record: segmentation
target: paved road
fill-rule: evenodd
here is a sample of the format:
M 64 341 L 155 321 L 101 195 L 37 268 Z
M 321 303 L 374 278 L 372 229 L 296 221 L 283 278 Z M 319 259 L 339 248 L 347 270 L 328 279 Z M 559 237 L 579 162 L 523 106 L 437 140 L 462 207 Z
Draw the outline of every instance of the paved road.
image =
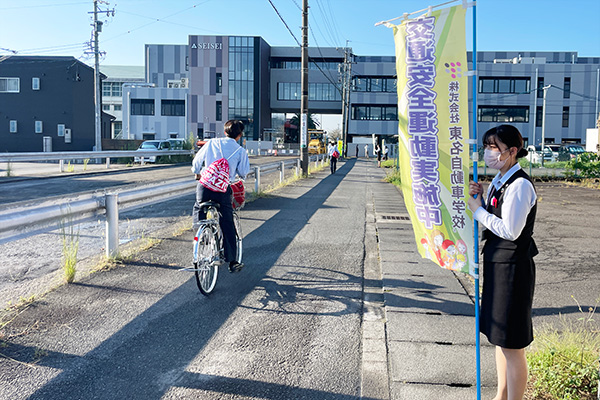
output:
M 0 169 L 0 205 L 17 202 L 32 201 L 58 196 L 63 196 L 78 193 L 100 191 L 110 188 L 141 185 L 156 182 L 187 178 L 192 178 L 189 164 L 163 165 L 150 165 L 128 167 L 122 164 L 112 164 L 109 170 L 102 164 L 89 164 L 83 172 L 83 165 L 77 164 L 75 173 L 60 173 L 57 164 L 45 163 L 13 163 L 12 168 L 12 176 L 7 178 L 4 170 Z M 283 157 L 251 157 L 251 166 L 257 166 L 295 158 L 285 156 Z M 253 180 L 248 182 L 253 185 Z
M 235 275 L 223 272 L 213 295 L 209 299 L 199 294 L 191 273 L 176 271 L 190 262 L 191 231 L 167 240 L 137 260 L 109 272 L 90 275 L 76 283 L 53 291 L 9 326 L 10 334 L 25 333 L 11 337 L 10 346 L 2 351 L 19 362 L 0 358 L 0 379 L 10 384 L 1 386 L 0 398 L 28 399 L 160 399 L 202 398 L 207 399 L 355 399 L 360 395 L 361 373 L 360 347 L 361 341 L 362 269 L 364 254 L 366 193 L 365 166 L 352 169 L 353 162 L 341 166 L 337 174 L 304 180 L 270 197 L 248 204 L 242 215 L 246 269 Z M 45 354 L 34 367 L 26 364 L 34 361 L 36 355 Z

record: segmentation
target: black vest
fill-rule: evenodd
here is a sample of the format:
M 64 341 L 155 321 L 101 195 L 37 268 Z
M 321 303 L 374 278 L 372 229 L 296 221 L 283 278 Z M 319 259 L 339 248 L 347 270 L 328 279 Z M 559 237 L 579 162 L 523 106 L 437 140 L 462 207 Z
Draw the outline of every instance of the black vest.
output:
M 483 229 L 482 236 L 485 243 L 482 251 L 485 261 L 507 263 L 516 262 L 524 257 L 532 258 L 539 253 L 534 241 L 532 237 L 534 228 L 534 224 L 537 208 L 537 200 L 527 216 L 526 223 L 519 237 L 513 241 L 501 238 L 488 229 Z M 494 192 L 488 202 L 487 211 L 495 215 L 502 219 L 502 207 L 505 189 L 518 178 L 523 178 L 528 180 L 533 183 L 528 175 L 522 169 L 518 169 L 503 185 L 500 189 Z

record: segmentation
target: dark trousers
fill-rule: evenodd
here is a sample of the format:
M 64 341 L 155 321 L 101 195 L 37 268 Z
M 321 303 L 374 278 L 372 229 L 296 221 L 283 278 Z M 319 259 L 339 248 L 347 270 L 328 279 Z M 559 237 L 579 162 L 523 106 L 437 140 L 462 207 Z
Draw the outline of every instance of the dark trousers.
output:
M 219 221 L 223 236 L 224 257 L 226 262 L 236 261 L 236 237 L 235 228 L 233 220 L 233 210 L 231 201 L 232 191 L 230 186 L 225 193 L 218 192 L 205 188 L 202 184 L 198 183 L 196 191 L 196 201 L 193 208 L 193 220 L 194 224 L 206 218 L 206 213 L 201 210 L 199 204 L 203 202 L 210 201 L 217 202 L 220 206 L 219 211 L 221 215 Z
M 330 156 L 330 166 L 331 172 L 332 174 L 336 172 L 337 166 L 337 158 L 332 156 Z

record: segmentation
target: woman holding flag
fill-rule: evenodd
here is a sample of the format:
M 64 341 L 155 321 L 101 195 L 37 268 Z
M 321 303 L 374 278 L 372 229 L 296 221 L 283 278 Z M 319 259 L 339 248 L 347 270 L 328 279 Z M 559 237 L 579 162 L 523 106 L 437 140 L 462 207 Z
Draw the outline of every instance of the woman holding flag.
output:
M 525 349 L 533 340 L 532 318 L 531 314 L 535 280 L 535 266 L 532 258 L 539 253 L 532 237 L 537 206 L 537 196 L 531 179 L 520 167 L 518 160 L 529 153 L 523 147 L 523 139 L 517 128 L 509 125 L 501 125 L 487 131 L 483 138 L 485 163 L 491 168 L 499 170 L 489 186 L 485 202 L 483 198 L 483 186 L 479 183 L 471 182 L 469 204 L 474 218 L 485 227 L 481 236 L 485 242 L 483 249 L 483 286 L 480 319 L 480 330 L 496 348 L 496 362 L 498 381 L 497 395 L 493 400 L 522 400 L 526 388 L 528 371 Z

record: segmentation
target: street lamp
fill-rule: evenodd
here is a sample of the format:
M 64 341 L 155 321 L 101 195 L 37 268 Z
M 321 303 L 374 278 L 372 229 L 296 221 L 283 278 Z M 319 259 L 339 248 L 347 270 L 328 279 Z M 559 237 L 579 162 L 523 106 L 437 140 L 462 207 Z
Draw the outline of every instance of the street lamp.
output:
M 544 165 L 544 161 L 545 139 L 545 127 L 546 105 L 546 97 L 547 91 L 551 86 L 552 85 L 548 85 L 543 87 L 543 100 L 542 121 L 542 130 L 541 151 L 541 160 L 542 168 Z

